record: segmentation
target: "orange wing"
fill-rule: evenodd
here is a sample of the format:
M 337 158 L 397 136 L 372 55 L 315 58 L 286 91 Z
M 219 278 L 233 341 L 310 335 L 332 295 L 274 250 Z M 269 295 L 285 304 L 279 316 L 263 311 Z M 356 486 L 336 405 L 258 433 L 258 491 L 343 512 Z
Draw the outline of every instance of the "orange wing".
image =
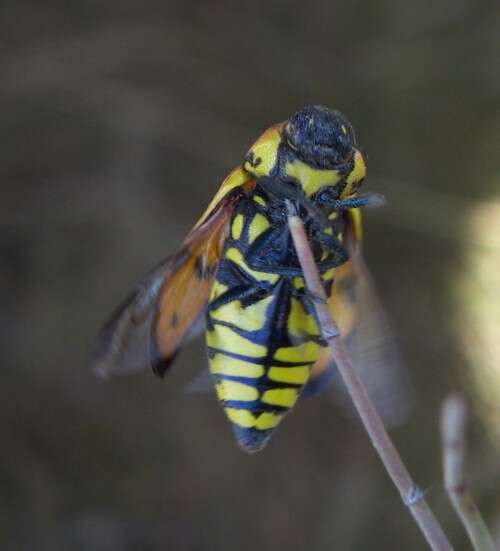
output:
M 194 334 L 201 324 L 208 296 L 235 204 L 256 185 L 237 169 L 224 181 L 216 196 L 218 201 L 212 203 L 188 236 L 178 252 L 161 263 L 146 277 L 117 309 L 99 334 L 93 355 L 93 363 L 97 372 L 104 376 L 135 371 L 149 365 L 158 376 L 163 376 L 185 340 Z

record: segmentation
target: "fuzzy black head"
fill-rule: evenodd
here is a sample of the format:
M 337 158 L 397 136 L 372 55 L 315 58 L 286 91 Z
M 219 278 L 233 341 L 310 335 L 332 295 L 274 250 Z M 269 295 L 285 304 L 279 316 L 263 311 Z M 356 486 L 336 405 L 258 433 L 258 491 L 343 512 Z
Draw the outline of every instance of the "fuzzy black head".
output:
M 337 111 L 321 106 L 308 106 L 294 114 L 289 120 L 284 131 L 287 145 L 293 149 L 301 160 L 314 167 L 328 169 L 333 169 L 348 162 L 353 156 L 355 148 L 355 135 L 350 123 Z

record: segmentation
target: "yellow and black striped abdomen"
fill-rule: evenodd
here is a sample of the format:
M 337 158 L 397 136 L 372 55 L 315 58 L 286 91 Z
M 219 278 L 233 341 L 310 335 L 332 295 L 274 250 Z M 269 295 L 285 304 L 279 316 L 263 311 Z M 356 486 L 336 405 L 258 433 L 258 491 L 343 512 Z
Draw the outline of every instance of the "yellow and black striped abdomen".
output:
M 207 316 L 207 341 L 210 369 L 214 377 L 217 395 L 234 429 L 239 445 L 247 451 L 257 451 L 262 448 L 276 426 L 296 402 L 304 385 L 308 381 L 310 369 L 324 344 L 314 317 L 306 306 L 301 278 L 252 269 L 249 265 L 252 254 L 258 258 L 259 244 L 271 243 L 265 255 L 268 262 L 282 265 L 290 261 L 287 226 L 280 227 L 266 212 L 264 200 L 258 196 L 250 199 L 240 207 L 233 217 L 231 229 L 211 292 Z

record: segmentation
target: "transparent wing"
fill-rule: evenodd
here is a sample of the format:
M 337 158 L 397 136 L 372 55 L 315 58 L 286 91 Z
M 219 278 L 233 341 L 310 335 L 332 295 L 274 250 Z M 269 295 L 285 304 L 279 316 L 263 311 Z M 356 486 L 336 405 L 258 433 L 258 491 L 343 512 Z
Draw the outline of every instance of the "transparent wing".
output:
M 414 403 L 414 391 L 407 371 L 402 362 L 396 340 L 388 319 L 377 295 L 373 281 L 355 241 L 351 238 L 347 242 L 351 259 L 337 270 L 334 284 L 329 302 L 332 315 L 338 325 L 349 352 L 354 367 L 365 384 L 369 394 L 387 426 L 396 426 L 406 422 Z M 310 381 L 304 392 L 304 396 L 310 396 L 323 391 L 327 388 L 333 387 L 335 400 L 341 402 L 344 408 L 354 415 L 352 403 L 328 349 L 324 349 L 312 369 Z
M 151 333 L 160 291 L 168 276 L 172 274 L 175 269 L 176 260 L 173 256 L 162 262 L 145 277 L 117 308 L 101 330 L 96 340 L 92 356 L 92 364 L 96 373 L 103 377 L 119 374 L 129 374 L 135 372 L 151 365 L 150 352 L 150 345 Z

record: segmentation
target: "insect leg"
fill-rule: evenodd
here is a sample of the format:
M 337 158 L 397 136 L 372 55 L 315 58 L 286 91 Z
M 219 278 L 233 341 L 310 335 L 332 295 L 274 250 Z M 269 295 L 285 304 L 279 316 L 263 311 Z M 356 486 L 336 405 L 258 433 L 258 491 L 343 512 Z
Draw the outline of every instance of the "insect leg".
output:
M 336 236 L 327 234 L 320 229 L 315 230 L 315 237 L 318 241 L 323 249 L 333 255 L 336 266 L 340 265 L 347 261 L 349 257 L 348 253 L 345 248 L 341 242 Z
M 322 208 L 325 208 L 329 210 L 340 211 L 356 208 L 367 207 L 373 207 L 382 206 L 385 202 L 384 196 L 378 193 L 372 192 L 361 194 L 356 196 L 343 199 L 339 199 L 334 196 L 323 198 L 321 204 Z
M 293 178 L 267 177 L 261 177 L 258 182 L 259 186 L 267 193 L 275 197 L 282 202 L 285 198 L 300 205 L 314 218 L 326 224 L 327 220 L 324 212 L 315 205 L 305 194 L 299 182 Z
M 224 305 L 236 300 L 240 300 L 244 306 L 267 297 L 272 294 L 273 286 L 267 282 L 259 282 L 258 285 L 254 286 L 241 285 L 230 289 L 211 302 L 208 307 L 208 311 L 213 311 Z
M 267 232 L 258 238 L 249 248 L 245 254 L 245 260 L 248 266 L 253 270 L 277 274 L 287 277 L 293 277 L 302 276 L 302 269 L 298 264 L 298 260 L 293 264 L 284 262 L 277 259 L 273 262 L 273 256 L 276 257 L 276 244 L 279 243 L 279 248 L 281 253 L 288 251 L 288 243 L 289 235 L 286 227 L 283 227 L 278 233 L 276 230 Z M 337 238 L 327 234 L 325 234 L 318 230 L 315 236 L 325 250 L 333 254 L 333 258 L 318 262 L 318 268 L 321 273 L 344 263 L 348 258 L 348 253 Z M 280 254 L 282 257 L 287 255 Z
M 267 231 L 256 239 L 248 249 L 245 254 L 245 260 L 249 267 L 254 270 L 278 274 L 291 277 L 297 276 L 303 274 L 299 264 L 293 265 L 282 261 L 288 256 L 287 253 L 289 246 L 289 236 L 286 225 L 279 228 Z

